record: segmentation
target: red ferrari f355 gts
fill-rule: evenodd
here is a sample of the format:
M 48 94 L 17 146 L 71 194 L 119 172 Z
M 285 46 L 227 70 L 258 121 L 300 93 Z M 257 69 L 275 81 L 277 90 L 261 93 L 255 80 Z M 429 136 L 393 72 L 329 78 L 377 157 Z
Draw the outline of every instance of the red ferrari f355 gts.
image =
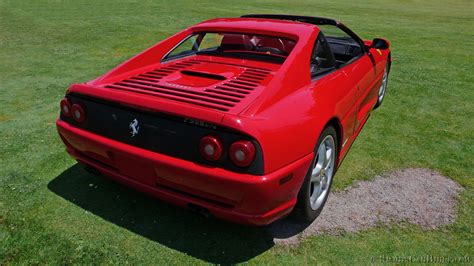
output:
M 332 19 L 284 15 L 246 15 L 239 18 L 212 19 L 190 27 L 166 39 L 123 63 L 101 77 L 85 83 L 71 85 L 60 104 L 61 110 L 57 123 L 58 132 L 71 156 L 94 171 L 133 188 L 174 204 L 205 214 L 236 222 L 255 225 L 268 224 L 291 213 L 298 219 L 311 222 L 319 215 L 327 199 L 335 172 L 372 111 L 381 105 L 385 95 L 391 62 L 389 43 L 386 39 L 363 40 L 341 23 Z

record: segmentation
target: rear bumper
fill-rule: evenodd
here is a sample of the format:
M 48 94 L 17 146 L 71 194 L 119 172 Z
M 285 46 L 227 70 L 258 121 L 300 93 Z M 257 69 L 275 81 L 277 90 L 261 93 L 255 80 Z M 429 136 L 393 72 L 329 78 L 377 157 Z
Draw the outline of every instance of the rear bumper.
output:
M 254 225 L 263 225 L 268 224 L 290 213 L 294 206 L 299 189 L 303 181 L 312 158 L 312 153 L 278 170 L 266 175 L 258 176 L 233 172 L 219 168 L 210 167 L 157 153 L 109 139 L 75 127 L 61 120 L 56 120 L 57 128 L 69 154 L 78 161 L 95 168 L 106 176 L 135 189 L 166 201 L 183 207 L 196 206 L 207 209 L 214 216 L 235 222 Z

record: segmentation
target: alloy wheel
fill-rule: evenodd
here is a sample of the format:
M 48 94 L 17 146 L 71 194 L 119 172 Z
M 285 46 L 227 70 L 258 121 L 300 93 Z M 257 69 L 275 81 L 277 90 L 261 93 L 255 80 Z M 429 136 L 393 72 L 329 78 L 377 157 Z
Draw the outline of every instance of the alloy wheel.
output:
M 388 74 L 387 67 L 384 72 L 382 83 L 379 89 L 378 96 L 378 102 L 381 103 L 385 95 L 388 79 Z
M 327 135 L 323 140 L 318 148 L 315 161 L 311 175 L 310 186 L 310 202 L 312 210 L 316 210 L 321 207 L 325 200 L 327 196 L 332 179 L 334 171 L 336 149 L 335 151 L 335 143 L 334 139 L 332 135 Z

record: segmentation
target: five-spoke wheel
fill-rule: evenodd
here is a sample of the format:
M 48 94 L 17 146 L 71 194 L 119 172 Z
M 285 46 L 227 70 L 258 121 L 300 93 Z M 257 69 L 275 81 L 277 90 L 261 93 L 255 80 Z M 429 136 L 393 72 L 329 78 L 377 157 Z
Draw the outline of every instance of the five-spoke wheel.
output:
M 325 199 L 329 190 L 329 184 L 331 183 L 334 170 L 335 154 L 335 143 L 334 139 L 332 135 L 327 135 L 323 141 L 321 142 L 317 151 L 316 158 L 311 175 L 310 195 L 311 209 L 316 210 L 321 206 Z
M 386 93 L 386 91 L 388 84 L 388 78 L 390 65 L 387 62 L 384 72 L 381 85 L 380 86 L 378 92 L 378 96 L 377 101 L 375 105 L 374 109 L 380 106 L 381 105 Z
M 337 136 L 335 129 L 332 126 L 328 126 L 321 134 L 314 152 L 314 158 L 298 195 L 298 200 L 294 210 L 294 216 L 299 220 L 307 222 L 313 221 L 321 212 L 328 197 L 333 178 L 335 172 L 338 149 Z

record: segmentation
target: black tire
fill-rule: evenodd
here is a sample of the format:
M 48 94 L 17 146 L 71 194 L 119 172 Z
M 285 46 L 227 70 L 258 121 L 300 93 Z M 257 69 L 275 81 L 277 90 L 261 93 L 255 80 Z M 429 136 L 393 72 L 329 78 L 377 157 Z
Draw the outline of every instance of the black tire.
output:
M 385 97 L 387 90 L 388 86 L 388 82 L 390 70 L 390 64 L 391 63 L 387 62 L 386 67 L 384 71 L 386 71 L 386 81 L 381 81 L 385 83 L 385 88 L 383 93 L 383 97 L 381 99 L 380 96 L 380 87 L 379 89 L 377 97 L 377 101 L 373 109 L 375 110 L 376 109 L 381 105 Z
M 328 191 L 320 207 L 315 210 L 311 207 L 310 197 L 311 189 L 311 176 L 317 157 L 317 151 L 323 140 L 329 135 L 333 137 L 335 145 L 335 158 L 334 168 L 338 167 L 337 166 L 338 150 L 338 142 L 336 130 L 332 126 L 328 126 L 321 134 L 318 140 L 317 144 L 315 148 L 315 155 L 309 168 L 304 181 L 301 187 L 297 198 L 297 202 L 293 211 L 292 216 L 297 220 L 301 222 L 311 222 L 315 220 L 320 214 L 327 200 L 331 188 L 332 182 L 336 169 L 333 170 L 332 176 L 328 185 Z

